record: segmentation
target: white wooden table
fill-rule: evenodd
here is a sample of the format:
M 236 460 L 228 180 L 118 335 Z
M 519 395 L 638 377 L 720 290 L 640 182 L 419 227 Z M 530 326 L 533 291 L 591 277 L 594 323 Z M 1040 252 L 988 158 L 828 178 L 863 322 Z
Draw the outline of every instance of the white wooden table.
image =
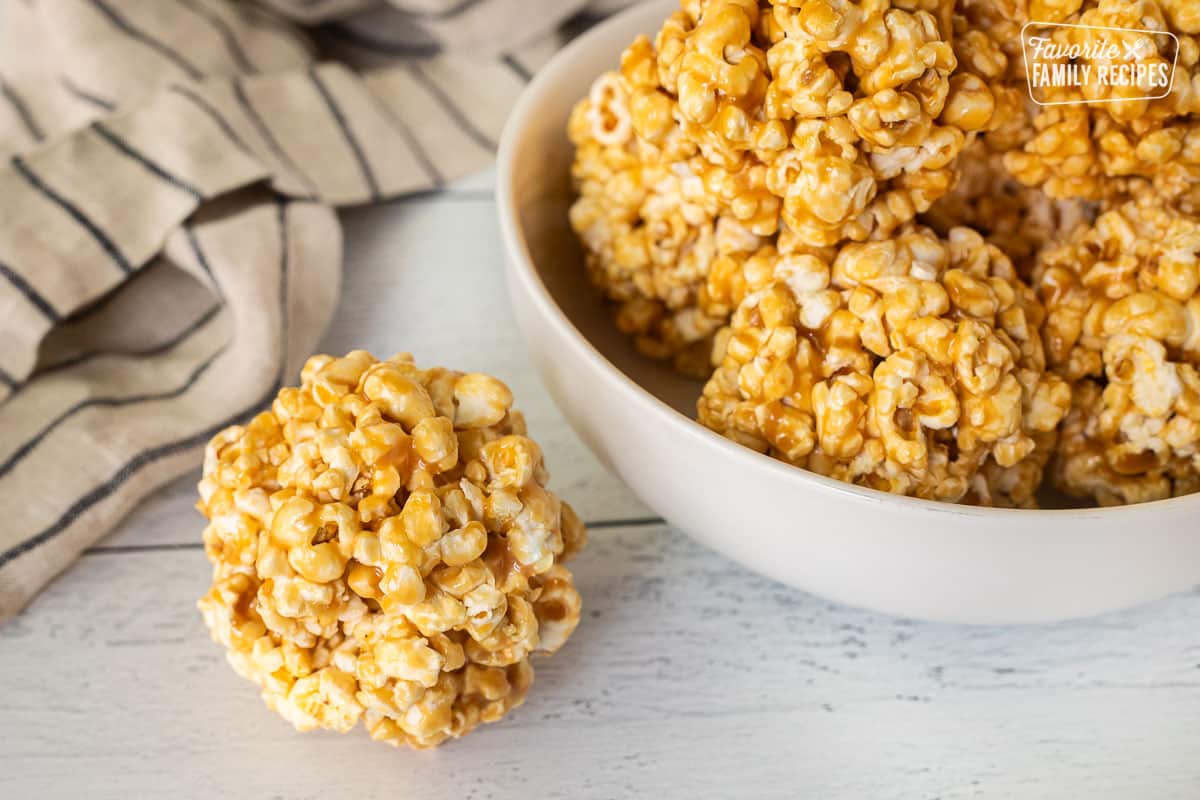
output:
M 1042 628 L 1002 629 L 919 624 L 840 607 L 751 574 L 666 527 L 621 483 L 602 469 L 566 426 L 539 385 L 507 308 L 489 174 L 442 193 L 347 214 L 347 269 L 340 311 L 322 346 L 333 353 L 364 346 L 380 355 L 412 349 L 420 362 L 491 371 L 507 379 L 547 455 L 554 486 L 591 524 L 591 546 L 573 565 L 585 602 L 584 621 L 564 651 L 537 664 L 537 680 L 526 704 L 505 720 L 433 752 L 398 751 L 369 741 L 364 732 L 299 734 L 263 706 L 253 686 L 233 675 L 193 606 L 209 581 L 191 475 L 163 491 L 57 580 L 19 617 L 0 629 L 0 798 L 271 797 L 442 798 L 799 798 L 871 800 L 966 797 L 1141 800 L 1200 797 L 1200 592 L 1094 620 Z

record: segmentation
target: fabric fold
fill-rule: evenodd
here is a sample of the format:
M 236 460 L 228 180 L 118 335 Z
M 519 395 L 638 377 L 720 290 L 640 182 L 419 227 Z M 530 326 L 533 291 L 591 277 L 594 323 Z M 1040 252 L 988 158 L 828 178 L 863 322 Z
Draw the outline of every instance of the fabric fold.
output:
M 437 187 L 490 161 L 507 111 L 535 68 L 563 41 L 566 19 L 584 9 L 584 2 L 536 2 L 535 26 L 521 0 L 409 0 L 383 12 L 357 0 L 161 0 L 28 0 L 6 4 L 0 28 L 0 375 L 0 621 L 18 611 L 43 586 L 159 485 L 196 465 L 210 436 L 250 417 L 268 403 L 279 386 L 294 379 L 333 314 L 340 282 L 341 240 L 335 209 Z M 433 39 L 420 58 L 403 57 L 414 36 Z M 321 41 L 335 41 L 345 62 L 322 60 Z

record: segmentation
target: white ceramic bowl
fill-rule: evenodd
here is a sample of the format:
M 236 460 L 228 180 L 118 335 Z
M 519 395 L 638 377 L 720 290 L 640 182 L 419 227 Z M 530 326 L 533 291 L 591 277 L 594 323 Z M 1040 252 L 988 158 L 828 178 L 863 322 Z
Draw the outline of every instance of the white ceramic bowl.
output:
M 779 462 L 728 441 L 692 420 L 700 385 L 639 357 L 613 326 L 607 307 L 587 281 L 567 217 L 572 149 L 564 133 L 570 109 L 600 73 L 614 67 L 623 48 L 639 33 L 653 34 L 678 1 L 664 0 L 634 7 L 585 34 L 555 57 L 536 77 L 512 113 L 500 145 L 497 197 L 511 298 L 519 324 L 547 388 L 574 429 L 598 457 L 671 524 L 732 559 L 779 581 L 842 602 L 907 617 L 973 623 L 1042 622 L 1089 615 L 1131 605 L 1200 584 L 1200 495 L 1121 508 L 1035 511 L 975 508 L 895 496 L 838 482 Z

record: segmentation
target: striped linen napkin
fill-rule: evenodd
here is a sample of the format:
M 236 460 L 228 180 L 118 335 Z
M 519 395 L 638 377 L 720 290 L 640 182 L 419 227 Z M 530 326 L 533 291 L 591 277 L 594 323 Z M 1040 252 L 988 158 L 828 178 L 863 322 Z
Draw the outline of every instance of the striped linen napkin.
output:
M 282 383 L 293 380 L 334 312 L 341 265 L 340 230 L 334 208 L 440 187 L 445 181 L 489 163 L 506 113 L 531 73 L 573 32 L 619 3 L 566 0 L 260 0 L 11 0 L 0 9 L 0 522 L 0 621 L 13 615 L 44 585 L 158 486 L 198 465 L 207 439 L 265 406 Z

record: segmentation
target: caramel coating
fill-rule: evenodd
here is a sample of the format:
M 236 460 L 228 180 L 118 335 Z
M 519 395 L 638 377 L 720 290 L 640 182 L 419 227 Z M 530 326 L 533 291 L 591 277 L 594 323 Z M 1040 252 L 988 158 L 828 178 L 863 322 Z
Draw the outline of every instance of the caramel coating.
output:
M 1163 204 L 1160 197 L 1148 192 L 1101 214 L 1092 226 L 1078 230 L 1067 242 L 1044 251 L 1038 262 L 1035 286 L 1047 309 L 1044 336 L 1049 365 L 1074 385 L 1074 405 L 1064 424 L 1055 473 L 1056 483 L 1063 491 L 1107 505 L 1138 502 L 1189 493 L 1200 489 L 1200 230 L 1200 218 Z
M 618 306 L 618 323 L 648 356 L 676 358 L 676 366 L 694 374 L 706 374 L 705 351 L 730 312 L 706 302 L 707 277 L 720 257 L 744 258 L 766 244 L 786 254 L 890 235 L 954 186 L 957 157 L 976 135 L 995 126 L 995 97 L 974 65 L 994 62 L 994 54 L 970 58 L 976 45 L 996 49 L 988 38 L 952 43 L 955 24 L 951 0 L 908 3 L 889 0 L 814 0 L 802 3 L 748 0 L 685 0 L 651 41 L 641 36 L 623 54 L 619 71 L 602 75 L 572 114 L 568 132 L 577 149 L 573 171 L 578 197 L 569 217 L 583 244 L 590 277 Z
M 1030 289 L 1019 281 L 1008 258 L 969 228 L 956 228 L 944 239 L 921 226 L 908 226 L 891 239 L 842 246 L 831 262 L 812 255 L 772 258 L 772 268 L 751 285 L 723 338 L 723 357 L 697 405 L 701 423 L 741 443 L 812 471 L 885 491 L 941 500 L 1031 506 L 1042 469 L 1028 459 L 1040 442 L 1047 447 L 1069 404 L 1069 388 L 1060 378 L 1046 374 L 1039 333 L 1043 310 Z M 991 461 L 996 469 L 981 471 Z
M 361 718 L 371 737 L 397 746 L 430 747 L 500 718 L 522 702 L 533 679 L 530 653 L 552 653 L 564 644 L 579 621 L 580 599 L 564 561 L 584 546 L 586 530 L 569 506 L 544 488 L 547 478 L 539 446 L 525 436 L 525 424 L 506 385 L 487 375 L 417 368 L 407 354 L 381 362 L 362 350 L 343 357 L 313 356 L 303 368 L 301 386 L 282 388 L 269 411 L 217 434 L 207 446 L 198 507 L 209 520 L 203 538 L 213 569 L 212 587 L 199 603 L 206 624 L 236 672 L 259 686 L 265 703 L 303 732 L 319 727 L 348 732 Z

